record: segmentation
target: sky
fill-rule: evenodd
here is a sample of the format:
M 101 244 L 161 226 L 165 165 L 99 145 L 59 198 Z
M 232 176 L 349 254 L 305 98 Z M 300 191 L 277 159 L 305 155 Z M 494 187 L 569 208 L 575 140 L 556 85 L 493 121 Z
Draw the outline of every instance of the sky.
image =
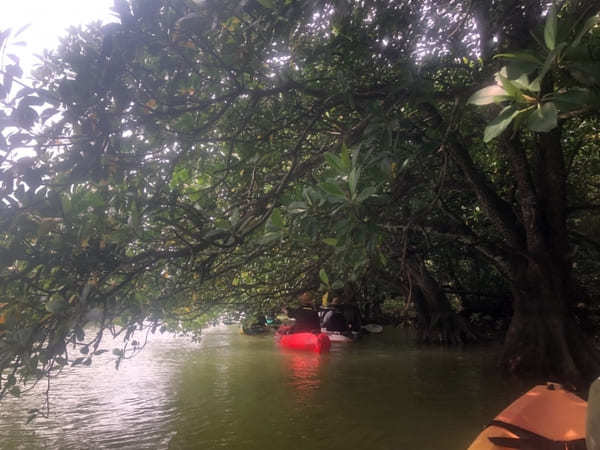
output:
M 0 31 L 10 28 L 13 34 L 26 25 L 30 25 L 18 36 L 10 39 L 6 54 L 16 54 L 20 61 L 20 65 L 24 72 L 24 77 L 26 82 L 27 76 L 39 61 L 35 56 L 41 54 L 44 49 L 53 49 L 57 47 L 61 38 L 69 27 L 89 23 L 95 21 L 109 22 L 114 20 L 111 9 L 114 0 L 0 0 Z M 27 149 L 16 149 L 9 159 L 35 155 Z M 24 46 L 10 45 L 20 41 L 26 42 Z M 0 63 L 6 64 L 11 63 L 10 59 L 4 58 Z
M 68 27 L 98 20 L 105 22 L 111 21 L 111 8 L 114 0 L 0 0 L 0 31 L 10 27 L 14 32 L 29 23 L 29 27 L 24 32 L 12 41 L 14 42 L 23 41 L 27 44 L 23 47 L 9 46 L 8 53 L 14 53 L 18 55 L 25 72 L 29 72 L 36 61 L 34 54 L 40 54 L 44 48 L 52 49 L 57 47 L 60 37 L 64 35 Z

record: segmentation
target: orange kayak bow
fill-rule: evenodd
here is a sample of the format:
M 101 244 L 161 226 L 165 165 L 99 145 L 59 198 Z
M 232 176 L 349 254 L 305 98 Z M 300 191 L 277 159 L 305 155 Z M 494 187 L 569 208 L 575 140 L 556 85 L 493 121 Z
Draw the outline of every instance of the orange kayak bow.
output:
M 546 385 L 538 385 L 520 397 L 501 412 L 479 436 L 473 442 L 467 450 L 508 450 L 513 449 L 536 450 L 585 450 L 586 417 L 587 403 L 576 395 L 566 390 L 559 384 L 550 383 Z

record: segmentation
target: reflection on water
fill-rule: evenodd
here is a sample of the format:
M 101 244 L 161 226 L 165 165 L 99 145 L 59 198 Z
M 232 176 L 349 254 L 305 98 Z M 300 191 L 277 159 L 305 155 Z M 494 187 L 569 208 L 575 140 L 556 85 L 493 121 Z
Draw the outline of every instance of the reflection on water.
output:
M 30 449 L 43 448 L 77 449 L 84 448 L 131 448 L 142 449 L 166 448 L 173 434 L 171 424 L 178 414 L 173 405 L 171 380 L 185 360 L 186 353 L 197 350 L 199 344 L 193 344 L 186 338 L 157 334 L 140 354 L 132 359 L 122 361 L 119 370 L 115 370 L 116 357 L 110 352 L 94 357 L 92 366 L 66 367 L 58 377 L 51 379 L 49 400 L 51 406 L 49 418 L 40 417 L 27 425 L 28 410 L 42 406 L 47 384 L 42 382 L 19 400 L 9 398 L 0 410 L 0 448 Z M 120 341 L 105 337 L 102 347 L 110 350 L 120 346 Z
M 297 394 L 300 401 L 305 401 L 309 399 L 310 394 L 319 388 L 321 381 L 321 375 L 319 372 L 320 365 L 326 356 L 315 352 L 300 352 L 292 350 L 281 349 L 281 359 L 284 361 L 288 375 L 287 376 L 289 383 L 293 388 Z
M 330 449 L 367 449 L 462 450 L 484 425 L 523 387 L 508 386 L 500 380 L 488 349 L 463 351 L 431 347 L 417 348 L 392 329 L 351 344 L 335 344 L 329 354 L 304 353 L 281 349 L 271 336 L 241 336 L 236 326 L 220 326 L 206 330 L 199 344 L 167 334 L 154 336 L 141 354 L 123 363 L 117 372 L 114 368 L 114 357 L 108 353 L 96 358 L 92 366 L 69 368 L 53 383 L 51 394 L 51 417 L 26 424 L 28 409 L 39 407 L 44 389 L 40 386 L 19 401 L 9 400 L 0 407 L 0 449 L 58 448 L 63 449 L 111 448 L 132 449 Z

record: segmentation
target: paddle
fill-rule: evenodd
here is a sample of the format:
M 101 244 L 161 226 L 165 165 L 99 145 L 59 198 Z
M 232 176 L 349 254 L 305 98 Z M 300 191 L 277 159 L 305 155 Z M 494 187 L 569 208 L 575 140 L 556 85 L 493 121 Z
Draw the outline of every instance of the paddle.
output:
M 382 326 L 378 324 L 366 324 L 361 327 L 370 333 L 381 333 L 383 330 L 383 326 Z

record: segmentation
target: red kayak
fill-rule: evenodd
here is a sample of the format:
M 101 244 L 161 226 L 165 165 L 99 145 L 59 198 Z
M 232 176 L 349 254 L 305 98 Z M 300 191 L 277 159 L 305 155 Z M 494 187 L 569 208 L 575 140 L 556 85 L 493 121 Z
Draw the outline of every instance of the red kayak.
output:
M 281 326 L 277 333 L 279 340 L 279 344 L 283 347 L 298 350 L 311 351 L 319 353 L 328 352 L 331 346 L 331 341 L 326 333 L 319 333 L 303 332 L 287 334 L 290 328 L 290 327 Z

